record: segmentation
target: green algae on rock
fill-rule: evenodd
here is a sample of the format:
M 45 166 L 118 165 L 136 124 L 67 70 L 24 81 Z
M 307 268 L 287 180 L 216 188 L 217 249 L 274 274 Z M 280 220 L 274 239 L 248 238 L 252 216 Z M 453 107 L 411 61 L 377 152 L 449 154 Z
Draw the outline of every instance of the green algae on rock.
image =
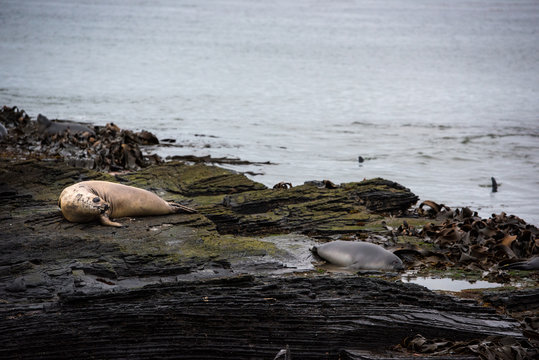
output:
M 172 197 L 180 195 L 183 197 L 192 197 L 222 195 L 246 191 L 267 189 L 264 185 L 253 181 L 241 174 L 215 166 L 211 166 L 199 164 L 195 165 L 189 165 L 179 162 L 170 162 L 164 164 L 151 166 L 140 171 L 117 176 L 117 179 L 130 185 L 158 191 Z
M 0 205 L 3 215 L 0 222 L 4 239 L 1 262 L 11 268 L 13 264 L 33 261 L 38 268 L 53 260 L 57 266 L 67 268 L 74 260 L 84 265 L 85 271 L 99 273 L 104 266 L 108 269 L 105 273 L 111 276 L 146 276 L 169 273 L 215 260 L 233 261 L 251 257 L 274 257 L 281 253 L 274 242 L 264 241 L 262 236 L 293 233 L 316 234 L 338 234 L 362 231 L 364 224 L 373 221 L 379 221 L 384 217 L 369 210 L 362 202 L 369 201 L 380 205 L 382 200 L 372 201 L 378 193 L 380 199 L 394 193 L 400 200 L 383 208 L 397 212 L 405 209 L 403 198 L 408 199 L 408 207 L 418 199 L 412 193 L 396 184 L 381 179 L 344 185 L 335 189 L 320 188 L 308 184 L 289 189 L 270 189 L 235 172 L 213 166 L 172 163 L 152 166 L 138 172 L 111 174 L 70 166 L 63 162 L 29 160 L 16 162 L 3 159 L 0 163 L 0 182 L 4 201 Z M 121 229 L 112 229 L 95 224 L 73 224 L 64 220 L 57 208 L 58 196 L 64 187 L 83 180 L 105 180 L 140 187 L 154 192 L 167 200 L 187 202 L 198 210 L 199 214 L 178 214 L 121 220 L 129 227 Z
M 374 179 L 368 181 L 346 184 L 335 189 L 320 188 L 311 184 L 307 184 L 287 189 L 268 189 L 256 191 L 249 191 L 225 196 L 220 204 L 207 204 L 199 209 L 209 218 L 216 223 L 218 230 L 222 233 L 257 234 L 267 234 L 291 232 L 299 232 L 309 234 L 327 234 L 361 232 L 366 223 L 382 219 L 382 215 L 372 212 L 377 210 L 389 213 L 401 213 L 417 202 L 417 197 L 407 189 L 395 183 L 380 179 Z

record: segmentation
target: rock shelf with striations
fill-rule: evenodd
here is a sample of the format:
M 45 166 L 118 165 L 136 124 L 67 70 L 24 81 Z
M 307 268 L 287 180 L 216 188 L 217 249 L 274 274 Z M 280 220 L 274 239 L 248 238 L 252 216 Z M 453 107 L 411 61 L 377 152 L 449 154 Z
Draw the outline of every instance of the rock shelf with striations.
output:
M 479 338 L 489 335 L 499 335 L 521 337 L 515 321 L 495 314 L 493 310 L 447 296 L 435 294 L 419 286 L 358 277 L 336 279 L 327 277 L 291 278 L 255 277 L 246 275 L 217 279 L 154 285 L 139 289 L 93 295 L 73 294 L 62 296 L 56 305 L 44 307 L 0 307 L 0 339 L 4 345 L 0 351 L 0 356 L 5 359 L 18 357 L 46 359 L 69 358 L 142 358 L 149 357 L 187 359 L 199 358 L 228 359 L 248 358 L 271 359 L 281 349 L 288 345 L 294 357 L 300 359 L 337 359 L 341 350 L 356 349 L 378 352 L 400 342 L 402 338 L 421 332 L 433 336 L 456 340 Z
M 390 181 L 375 179 L 328 189 L 309 184 L 286 189 L 268 189 L 238 173 L 211 166 L 168 163 L 116 175 L 67 166 L 64 162 L 16 161 L 0 159 L 0 343 L 0 358 L 158 358 L 269 359 L 288 345 L 294 357 L 302 359 L 336 358 L 361 352 L 386 353 L 404 337 L 420 333 L 434 337 L 460 340 L 499 335 L 523 339 L 518 323 L 476 303 L 435 293 L 419 286 L 363 277 L 321 275 L 315 272 L 292 273 L 283 259 L 310 255 L 305 247 L 288 254 L 279 242 L 288 239 L 309 239 L 308 235 L 322 236 L 366 232 L 384 219 L 385 214 L 397 214 L 408 209 L 418 198 L 407 189 Z M 58 195 L 64 187 L 83 180 L 107 180 L 140 187 L 154 192 L 163 198 L 197 208 L 198 214 L 179 214 L 120 220 L 129 227 L 119 229 L 102 226 L 97 223 L 75 224 L 64 220 L 57 206 Z M 267 236 L 281 233 L 271 242 Z

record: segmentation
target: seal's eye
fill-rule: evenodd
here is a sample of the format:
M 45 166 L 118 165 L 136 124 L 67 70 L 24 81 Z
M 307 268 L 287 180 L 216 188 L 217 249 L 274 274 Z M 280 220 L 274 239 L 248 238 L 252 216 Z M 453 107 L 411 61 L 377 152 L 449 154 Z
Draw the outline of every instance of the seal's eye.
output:
M 94 203 L 96 203 L 100 201 L 100 198 L 99 197 L 95 197 L 93 200 Z

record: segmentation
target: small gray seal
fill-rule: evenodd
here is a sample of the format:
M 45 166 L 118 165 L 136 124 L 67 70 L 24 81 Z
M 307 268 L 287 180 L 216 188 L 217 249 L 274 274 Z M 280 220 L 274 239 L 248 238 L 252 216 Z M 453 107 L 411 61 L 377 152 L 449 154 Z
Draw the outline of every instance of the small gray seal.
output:
M 345 267 L 350 269 L 367 270 L 403 270 L 404 266 L 400 258 L 395 255 L 391 252 L 378 245 L 365 242 L 357 242 L 337 240 L 313 248 L 314 252 L 323 259 L 334 265 Z
M 40 114 L 37 117 L 37 122 L 41 130 L 45 132 L 49 135 L 59 134 L 68 131 L 74 133 L 80 133 L 89 132 L 90 134 L 95 136 L 95 131 L 88 126 L 74 122 L 68 121 L 52 121 Z
M 509 269 L 526 270 L 539 270 L 539 256 L 537 256 L 525 261 L 521 261 L 506 265 L 501 268 L 505 269 Z
M 195 213 L 195 210 L 179 204 L 167 202 L 152 192 L 140 188 L 104 181 L 83 181 L 65 188 L 60 195 L 58 203 L 64 216 L 68 221 L 82 223 L 98 220 L 104 225 L 120 227 L 123 225 L 109 219 L 134 216 L 164 215 L 182 212 Z

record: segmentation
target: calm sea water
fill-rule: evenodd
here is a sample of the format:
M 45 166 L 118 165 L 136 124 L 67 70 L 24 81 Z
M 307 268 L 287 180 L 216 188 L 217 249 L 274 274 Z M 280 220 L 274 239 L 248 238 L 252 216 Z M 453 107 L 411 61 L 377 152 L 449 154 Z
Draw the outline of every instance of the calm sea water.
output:
M 431 199 L 452 206 L 471 206 L 485 216 L 503 211 L 516 214 L 537 225 L 539 221 L 539 1 L 452 0 L 337 1 L 173 0 L 146 1 L 0 0 L 0 103 L 24 108 L 32 117 L 42 113 L 52 118 L 66 118 L 103 124 L 112 121 L 121 127 L 154 131 L 160 138 L 173 138 L 185 147 L 157 148 L 161 156 L 189 154 L 236 157 L 253 161 L 271 161 L 277 165 L 235 167 L 242 171 L 262 173 L 251 177 L 270 186 L 282 180 L 298 184 L 310 179 L 329 179 L 338 183 L 379 176 L 394 180 L 408 187 L 422 199 Z M 501 185 L 498 193 L 492 194 L 488 186 L 493 175 Z M 360 165 L 358 155 L 366 159 Z

